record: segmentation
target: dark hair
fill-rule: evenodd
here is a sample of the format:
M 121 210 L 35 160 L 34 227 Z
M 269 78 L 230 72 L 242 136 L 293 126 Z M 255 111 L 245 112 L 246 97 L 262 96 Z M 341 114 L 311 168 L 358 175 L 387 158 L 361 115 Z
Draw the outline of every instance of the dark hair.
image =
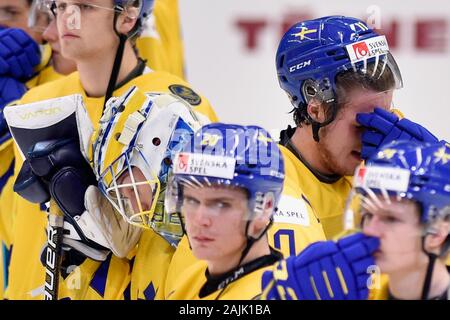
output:
M 378 63 L 374 74 L 374 64 L 368 64 L 366 72 L 355 72 L 352 70 L 344 71 L 336 75 L 336 82 L 335 99 L 331 102 L 321 102 L 328 120 L 334 112 L 338 113 L 346 103 L 343 99 L 347 92 L 355 88 L 367 89 L 382 92 L 391 89 L 395 87 L 395 78 L 393 72 L 389 67 L 380 63 Z M 308 119 L 307 106 L 305 103 L 301 103 L 298 108 L 293 109 L 293 118 L 296 125 L 300 127 L 304 124 L 309 126 L 310 122 Z M 373 74 L 380 76 L 368 76 Z M 334 106 L 337 110 L 332 110 Z

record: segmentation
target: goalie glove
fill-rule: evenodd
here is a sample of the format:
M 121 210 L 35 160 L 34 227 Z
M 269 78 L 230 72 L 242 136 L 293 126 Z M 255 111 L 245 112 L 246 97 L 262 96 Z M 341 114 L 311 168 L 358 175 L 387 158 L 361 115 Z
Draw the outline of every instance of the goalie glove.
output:
M 74 216 L 72 220 L 64 222 L 64 229 L 63 248 L 66 252 L 73 250 L 85 257 L 98 261 L 104 261 L 107 257 L 110 251 L 119 258 L 127 257 L 135 247 L 143 230 L 126 222 L 114 209 L 110 203 L 95 186 L 89 186 L 86 191 L 84 204 L 86 209 L 82 214 Z
M 343 238 L 336 242 L 332 241 L 318 242 L 314 243 L 309 246 L 297 256 L 292 256 L 275 264 L 273 271 L 267 271 L 263 274 L 262 283 L 263 290 L 262 299 L 289 300 L 351 300 L 368 299 L 368 284 L 370 279 L 369 267 L 376 265 L 372 254 L 379 246 L 379 239 L 366 236 L 360 232 Z
M 85 204 L 86 210 L 78 221 L 80 228 L 86 236 L 91 240 L 98 243 L 112 251 L 117 257 L 123 258 L 129 255 L 136 245 L 142 233 L 142 228 L 137 227 L 126 222 L 120 214 L 115 210 L 111 204 L 103 195 L 98 188 L 94 186 L 89 186 L 85 195 Z
M 89 186 L 86 191 L 85 196 L 85 205 L 86 209 L 81 215 L 75 216 L 72 223 L 65 222 L 64 227 L 65 238 L 64 243 L 91 259 L 98 260 L 99 253 L 91 250 L 98 250 L 98 246 L 111 251 L 115 255 L 120 258 L 127 257 L 135 247 L 143 230 L 126 222 L 115 210 L 110 203 L 95 186 Z M 92 246 L 93 242 L 97 246 Z M 95 257 L 91 254 L 95 252 Z M 67 242 L 66 238 L 71 239 Z
M 97 184 L 95 176 L 91 168 L 82 155 L 77 143 L 70 139 L 40 141 L 31 147 L 19 173 L 14 185 L 14 191 L 27 200 L 34 203 L 44 203 L 50 200 L 51 194 L 66 215 L 78 214 L 84 211 L 84 193 L 88 186 Z M 67 194 L 64 204 L 57 202 Z
M 374 112 L 357 114 L 356 119 L 359 124 L 364 127 L 364 131 L 362 135 L 362 142 L 361 159 L 367 159 L 377 151 L 382 146 L 396 140 L 402 140 L 424 142 L 438 142 L 438 139 L 424 127 L 405 118 L 401 119 L 395 114 L 380 108 L 375 108 Z

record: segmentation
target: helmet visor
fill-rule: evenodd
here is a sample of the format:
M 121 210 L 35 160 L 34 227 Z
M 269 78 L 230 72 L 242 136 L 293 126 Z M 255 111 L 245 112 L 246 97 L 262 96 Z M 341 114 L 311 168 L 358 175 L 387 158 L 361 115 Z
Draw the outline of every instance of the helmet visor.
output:
M 311 79 L 305 81 L 302 86 L 302 92 L 307 102 L 313 98 L 319 101 L 328 103 L 334 101 L 340 103 L 345 103 L 346 93 L 355 89 L 362 89 L 377 92 L 393 91 L 403 87 L 403 80 L 398 66 L 388 47 L 387 42 L 384 36 L 379 36 L 345 46 L 345 48 L 349 62 L 342 64 L 331 74 L 327 74 L 319 78 Z
M 31 6 L 29 15 L 28 20 L 28 26 L 32 29 L 38 32 L 44 32 L 52 20 L 53 16 L 51 10 L 51 5 L 52 1 L 48 0 L 35 0 Z
M 381 223 L 386 225 L 405 218 L 404 212 L 417 211 L 417 218 L 420 218 L 419 206 L 413 200 L 408 190 L 410 182 L 410 171 L 407 169 L 383 166 L 366 166 L 363 164 L 356 169 L 353 181 L 354 185 L 348 198 L 344 216 L 344 225 L 346 230 L 357 229 L 364 229 L 375 216 Z M 388 149 L 383 152 L 388 152 Z
M 66 23 L 69 30 L 74 30 L 81 29 L 83 18 L 95 18 L 94 14 L 99 11 L 107 11 L 114 12 L 117 14 L 125 14 L 128 18 L 136 20 L 139 18 L 142 5 L 142 0 L 133 0 L 115 1 L 116 5 L 112 6 L 102 6 L 92 2 L 86 1 L 45 0 L 42 0 L 56 18 L 65 14 L 67 15 Z
M 350 62 L 341 67 L 341 71 L 351 71 L 362 75 L 366 79 L 368 83 L 380 82 L 385 82 L 385 85 L 390 85 L 392 89 L 398 89 L 403 87 L 403 82 L 399 68 L 389 49 L 386 37 L 382 35 L 347 45 L 345 48 L 347 52 Z

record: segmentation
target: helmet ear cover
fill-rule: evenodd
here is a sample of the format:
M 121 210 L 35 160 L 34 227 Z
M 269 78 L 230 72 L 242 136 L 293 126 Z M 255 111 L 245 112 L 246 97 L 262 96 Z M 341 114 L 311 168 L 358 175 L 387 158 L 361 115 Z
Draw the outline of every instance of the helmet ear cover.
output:
M 139 36 L 143 29 L 145 22 L 150 15 L 153 9 L 154 0 L 115 0 L 115 9 L 114 30 L 117 30 L 117 20 L 120 15 L 124 15 L 124 21 L 128 23 L 135 21 L 133 28 L 127 33 L 127 38 L 133 41 Z
M 335 101 L 334 94 L 330 84 L 325 81 L 320 82 L 310 79 L 306 79 L 303 83 L 301 90 L 302 94 L 305 99 L 307 104 L 305 107 L 299 106 L 298 111 L 304 114 L 300 117 L 305 119 L 306 124 L 311 124 L 312 127 L 313 137 L 316 142 L 320 142 L 319 133 L 320 128 L 324 127 L 333 122 L 336 117 L 338 107 Z M 318 108 L 324 108 L 323 112 L 325 116 L 325 121 L 318 121 L 317 117 L 311 112 L 311 104 L 316 104 Z

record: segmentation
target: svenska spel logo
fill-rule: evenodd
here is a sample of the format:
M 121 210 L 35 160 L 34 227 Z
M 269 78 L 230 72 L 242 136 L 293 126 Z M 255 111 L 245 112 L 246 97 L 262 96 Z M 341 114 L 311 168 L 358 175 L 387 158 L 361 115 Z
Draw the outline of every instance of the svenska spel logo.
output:
M 352 47 L 356 57 L 356 59 L 360 59 L 368 55 L 369 54 L 369 50 L 367 45 L 365 42 L 361 42 L 359 43 L 353 44 Z
M 358 170 L 358 171 L 356 179 L 356 185 L 358 186 L 362 186 L 364 184 L 364 180 L 366 175 L 366 168 L 362 167 Z
M 186 172 L 188 171 L 189 159 L 189 155 L 187 154 L 179 154 L 178 157 L 177 166 L 178 172 Z

